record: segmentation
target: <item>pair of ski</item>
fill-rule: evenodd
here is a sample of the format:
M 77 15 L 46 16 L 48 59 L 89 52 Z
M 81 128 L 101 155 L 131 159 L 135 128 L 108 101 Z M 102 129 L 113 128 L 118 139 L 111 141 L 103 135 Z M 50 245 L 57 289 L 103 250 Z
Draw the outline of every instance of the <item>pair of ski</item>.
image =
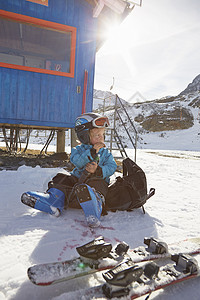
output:
M 112 245 L 105 242 L 102 236 L 76 249 L 81 257 L 69 261 L 42 264 L 33 266 L 28 269 L 28 277 L 35 285 L 49 285 L 106 270 L 109 270 L 103 274 L 106 284 L 88 289 L 83 291 L 90 299 L 95 295 L 95 297 L 102 297 L 102 293 L 108 298 L 125 296 L 129 295 L 130 299 L 135 299 L 140 296 L 151 293 L 152 291 L 164 288 L 169 285 L 200 276 L 198 268 L 198 263 L 191 255 L 200 253 L 200 238 L 188 239 L 171 245 L 169 250 L 167 244 L 152 238 L 145 238 L 144 243 L 147 247 L 143 246 L 133 249 L 129 249 L 129 246 L 124 242 L 119 244 L 112 251 Z M 161 265 L 155 262 L 160 259 L 163 259 Z M 167 262 L 166 258 L 171 259 L 171 264 Z M 175 254 L 180 252 L 185 254 Z

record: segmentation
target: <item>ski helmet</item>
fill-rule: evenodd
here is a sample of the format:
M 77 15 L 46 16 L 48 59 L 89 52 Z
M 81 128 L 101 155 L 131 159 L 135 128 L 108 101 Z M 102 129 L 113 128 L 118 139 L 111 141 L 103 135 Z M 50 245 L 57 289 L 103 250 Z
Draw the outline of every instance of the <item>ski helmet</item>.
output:
M 90 141 L 89 130 L 95 128 L 104 128 L 109 126 L 109 121 L 107 117 L 104 117 L 99 114 L 91 112 L 87 113 L 85 113 L 77 117 L 75 124 L 75 131 L 80 142 L 84 144 L 90 144 Z

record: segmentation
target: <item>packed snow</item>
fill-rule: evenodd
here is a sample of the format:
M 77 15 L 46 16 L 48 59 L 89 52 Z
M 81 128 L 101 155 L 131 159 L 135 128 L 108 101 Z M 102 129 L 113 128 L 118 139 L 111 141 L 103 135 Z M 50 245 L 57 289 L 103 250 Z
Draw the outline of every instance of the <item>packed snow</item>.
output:
M 53 286 L 44 287 L 32 285 L 27 276 L 27 268 L 33 265 L 41 263 L 61 261 L 77 257 L 76 247 L 90 241 L 96 237 L 102 235 L 114 246 L 119 241 L 126 241 L 132 248 L 143 244 L 144 237 L 156 237 L 170 243 L 190 237 L 200 236 L 200 220 L 199 216 L 200 206 L 199 198 L 200 166 L 200 151 L 154 150 L 143 149 L 137 151 L 137 163 L 145 171 L 149 188 L 154 187 L 156 191 L 155 195 L 149 199 L 145 206 L 146 214 L 143 214 L 142 209 L 138 209 L 131 212 L 109 212 L 108 215 L 102 217 L 100 227 L 92 231 L 87 227 L 82 210 L 69 209 L 63 212 L 59 218 L 37 211 L 22 204 L 19 198 L 24 191 L 33 190 L 45 191 L 49 180 L 58 172 L 67 172 L 66 170 L 57 168 L 46 168 L 22 166 L 16 171 L 8 171 L 4 170 L 0 172 L 0 186 L 1 200 L 0 223 L 1 234 L 0 241 L 1 245 L 0 252 L 1 267 L 0 272 L 0 299 L 30 300 L 39 299 L 45 300 L 85 299 L 84 292 L 85 288 L 97 285 L 103 282 L 101 274 L 88 276 L 82 279 L 75 279 L 69 282 L 60 283 Z M 151 299 L 168 300 L 176 299 L 177 300 L 200 299 L 199 278 L 152 293 Z M 129 157 L 134 158 L 133 150 L 129 150 Z M 76 293 L 77 289 L 83 289 L 78 297 Z

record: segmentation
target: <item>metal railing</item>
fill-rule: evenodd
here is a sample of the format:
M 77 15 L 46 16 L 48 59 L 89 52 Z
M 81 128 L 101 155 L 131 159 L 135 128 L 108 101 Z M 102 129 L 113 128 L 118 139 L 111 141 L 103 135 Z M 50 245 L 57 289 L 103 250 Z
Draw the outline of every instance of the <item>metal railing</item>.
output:
M 137 131 L 132 120 L 131 120 L 130 116 L 127 111 L 127 110 L 122 101 L 117 94 L 115 96 L 114 115 L 112 128 L 110 128 L 111 133 L 110 134 L 109 148 L 112 153 L 114 149 L 119 151 L 122 158 L 127 157 L 128 157 L 125 145 L 124 146 L 123 140 L 120 136 L 119 131 L 117 128 L 123 127 L 129 141 L 134 149 L 134 159 L 136 163 L 137 137 L 138 139 Z M 125 115 L 127 120 L 123 120 L 123 115 Z M 105 108 L 104 106 L 104 110 L 105 112 Z M 115 148 L 114 146 L 115 143 Z

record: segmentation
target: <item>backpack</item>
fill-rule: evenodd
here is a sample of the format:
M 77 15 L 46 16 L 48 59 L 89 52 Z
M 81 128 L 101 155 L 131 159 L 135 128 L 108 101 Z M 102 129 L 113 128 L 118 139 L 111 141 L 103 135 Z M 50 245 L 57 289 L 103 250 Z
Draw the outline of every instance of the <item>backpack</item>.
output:
M 149 193 L 147 193 L 147 182 L 145 174 L 143 170 L 134 162 L 129 158 L 127 158 L 122 162 L 123 166 L 123 177 L 117 177 L 115 182 L 108 187 L 108 191 L 106 197 L 105 207 L 107 211 L 125 210 L 130 211 L 136 208 L 142 207 L 144 214 L 145 212 L 144 207 L 143 207 L 146 202 L 149 198 L 155 194 L 155 189 L 153 188 L 150 189 Z

